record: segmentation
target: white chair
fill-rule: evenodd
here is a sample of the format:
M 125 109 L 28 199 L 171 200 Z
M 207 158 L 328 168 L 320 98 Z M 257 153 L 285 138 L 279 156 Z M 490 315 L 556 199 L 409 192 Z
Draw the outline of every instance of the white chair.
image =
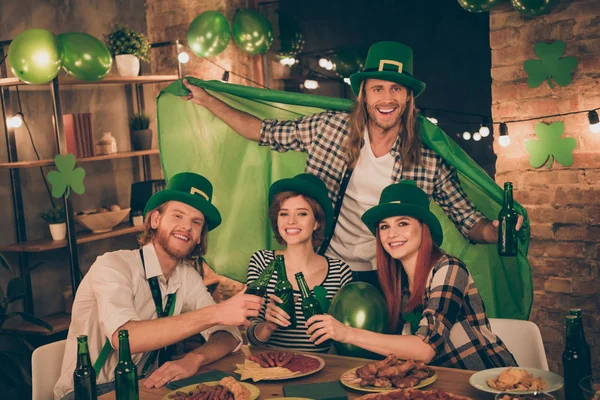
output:
M 510 319 L 501 319 L 489 318 L 489 320 L 492 332 L 498 336 L 503 341 L 507 348 L 514 356 L 517 363 L 520 367 L 525 367 L 536 368 L 548 371 L 549 369 L 546 355 L 540 331 L 536 324 L 530 321 Z
M 60 376 L 65 347 L 66 340 L 63 340 L 42 346 L 34 350 L 32 357 L 32 400 L 53 400 L 54 396 L 53 389 Z

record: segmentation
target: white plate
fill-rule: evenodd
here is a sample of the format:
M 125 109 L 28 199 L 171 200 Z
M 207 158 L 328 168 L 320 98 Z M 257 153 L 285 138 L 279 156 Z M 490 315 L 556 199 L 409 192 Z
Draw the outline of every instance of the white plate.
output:
M 496 394 L 499 393 L 526 394 L 536 393 L 533 391 L 498 391 L 488 386 L 487 381 L 489 379 L 497 377 L 500 373 L 507 369 L 507 367 L 502 367 L 500 368 L 496 368 L 480 371 L 474 374 L 470 377 L 469 382 L 474 388 L 487 392 Z M 551 392 L 561 389 L 564 383 L 563 378 L 557 374 L 552 372 L 533 368 L 528 368 L 514 367 L 512 368 L 524 370 L 530 373 L 535 377 L 540 377 L 548 383 L 548 388 L 542 392 Z

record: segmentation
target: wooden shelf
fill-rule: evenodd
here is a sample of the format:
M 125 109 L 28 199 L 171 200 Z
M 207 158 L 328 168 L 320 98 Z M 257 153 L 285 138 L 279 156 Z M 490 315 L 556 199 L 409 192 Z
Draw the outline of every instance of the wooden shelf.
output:
M 33 324 L 23 320 L 19 317 L 15 317 L 8 320 L 2 327 L 3 332 L 8 333 L 23 334 L 39 336 L 48 336 L 63 332 L 68 330 L 71 320 L 71 315 L 64 313 L 58 313 L 44 317 L 39 317 L 48 323 L 53 327 L 53 331 L 51 332 L 42 327 Z
M 59 85 L 95 85 L 118 84 L 147 84 L 154 83 L 171 82 L 179 79 L 178 75 L 149 75 L 147 76 L 128 77 L 114 76 L 108 76 L 100 81 L 94 82 L 88 82 L 82 81 L 70 76 L 59 77 Z M 9 77 L 0 79 L 0 87 L 21 86 L 19 85 L 38 86 L 48 85 L 50 84 L 34 85 L 29 85 L 15 77 Z
M 0 251 L 9 252 L 40 252 L 67 247 L 67 240 L 55 241 L 48 239 L 42 239 L 7 245 L 0 245 Z M 142 232 L 144 226 L 134 226 L 128 223 L 117 226 L 108 232 L 102 233 L 84 232 L 86 233 L 77 233 L 77 244 L 81 244 L 101 240 L 108 238 L 120 236 L 132 233 Z
M 115 154 L 98 156 L 77 158 L 77 163 L 108 160 L 150 155 L 159 154 L 159 149 L 151 149 L 149 150 L 138 151 L 120 152 Z M 6 162 L 4 163 L 0 163 L 0 169 L 8 169 L 27 168 L 49 166 L 54 165 L 54 159 L 43 159 L 45 160 L 26 161 L 22 161 L 11 163 Z

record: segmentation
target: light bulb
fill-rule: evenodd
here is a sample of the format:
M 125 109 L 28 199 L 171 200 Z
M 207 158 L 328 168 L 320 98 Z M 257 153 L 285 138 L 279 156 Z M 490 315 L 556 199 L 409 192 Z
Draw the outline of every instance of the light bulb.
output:
M 431 122 L 436 125 L 438 124 L 438 120 L 436 118 L 432 117 L 427 117 L 427 119 Z
M 23 118 L 21 113 L 18 113 L 8 119 L 7 123 L 8 127 L 13 128 L 18 128 L 22 126 L 23 122 Z
M 331 61 L 323 57 L 321 58 L 320 58 L 318 63 L 321 68 L 327 69 L 327 66 L 331 64 Z
M 471 138 L 471 133 L 467 131 L 463 132 L 463 139 L 466 140 L 470 140 Z
M 600 123 L 598 123 L 590 125 L 590 131 L 593 133 L 600 133 Z
M 315 80 L 310 79 L 306 79 L 304 82 L 304 87 L 307 89 L 311 90 L 316 89 L 319 87 L 319 83 Z
M 182 64 L 183 64 L 187 63 L 190 59 L 190 57 L 188 53 L 186 52 L 182 52 L 178 54 L 178 61 Z
M 351 85 L 351 83 L 350 78 L 347 77 L 342 80 L 346 83 L 346 84 Z
M 474 141 L 480 141 L 482 137 L 480 133 L 479 132 L 475 132 L 472 137 Z
M 596 110 L 592 110 L 588 112 L 588 118 L 590 125 L 590 131 L 593 133 L 600 133 L 600 119 Z
M 507 135 L 503 136 L 500 136 L 498 139 L 498 143 L 499 141 L 500 146 L 505 147 L 509 146 L 510 144 L 510 137 Z
M 484 126 L 482 125 L 479 130 L 479 135 L 480 133 L 481 137 L 485 137 L 489 136 L 490 132 L 490 129 L 486 126 Z

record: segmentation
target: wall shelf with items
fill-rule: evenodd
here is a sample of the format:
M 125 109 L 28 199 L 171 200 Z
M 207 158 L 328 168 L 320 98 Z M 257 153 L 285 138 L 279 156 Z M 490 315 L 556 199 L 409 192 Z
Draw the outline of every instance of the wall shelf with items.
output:
M 155 155 L 159 154 L 159 149 L 151 149 L 149 150 L 123 152 L 119 152 L 115 154 L 98 156 L 77 158 L 77 162 L 79 163 L 108 160 L 114 159 L 127 158 L 140 156 Z M 44 159 L 46 160 L 23 161 L 3 163 L 0 163 L 0 169 L 30 168 L 35 167 L 41 167 L 54 165 L 54 160 L 50 159 Z

